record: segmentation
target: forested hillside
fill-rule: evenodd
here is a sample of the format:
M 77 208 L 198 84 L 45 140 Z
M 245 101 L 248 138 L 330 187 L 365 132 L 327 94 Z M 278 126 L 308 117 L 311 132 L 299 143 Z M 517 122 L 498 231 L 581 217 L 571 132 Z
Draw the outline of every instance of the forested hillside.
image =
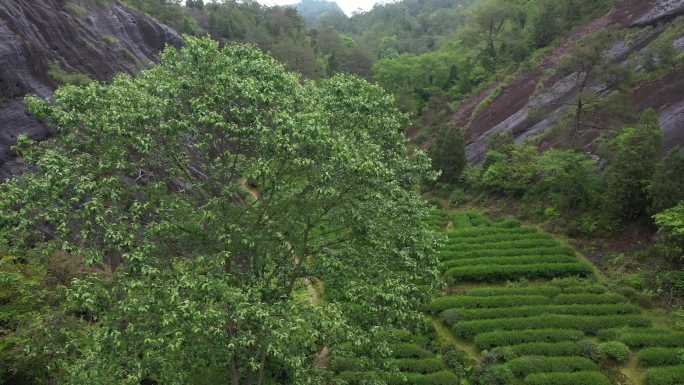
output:
M 684 150 L 684 0 L 403 0 L 376 4 L 371 10 L 347 16 L 334 1 L 308 0 L 289 6 L 266 6 L 254 0 L 0 0 L 0 384 L 15 385 L 303 385 L 684 385 Z

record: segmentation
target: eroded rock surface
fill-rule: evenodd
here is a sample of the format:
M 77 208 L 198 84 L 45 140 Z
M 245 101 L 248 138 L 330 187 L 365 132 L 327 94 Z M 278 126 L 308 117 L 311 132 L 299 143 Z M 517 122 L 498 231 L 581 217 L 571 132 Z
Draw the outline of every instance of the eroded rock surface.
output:
M 629 42 L 617 41 L 604 55 L 617 64 L 628 65 L 630 56 L 637 55 L 664 32 L 674 17 L 684 14 L 684 0 L 622 0 L 614 10 L 573 32 L 545 59 L 537 70 L 520 76 L 509 83 L 489 105 L 481 110 L 477 116 L 471 117 L 478 104 L 497 88 L 496 83 L 483 93 L 463 102 L 453 119 L 457 125 L 466 129 L 468 160 L 478 163 L 484 159 L 488 138 L 492 135 L 503 132 L 511 132 L 518 143 L 544 132 L 556 125 L 577 95 L 577 75 L 544 77 L 544 71 L 555 69 L 564 56 L 568 54 L 579 40 L 611 26 L 633 29 Z M 660 79 L 637 85 L 631 92 L 636 109 L 654 108 L 658 111 L 665 136 L 665 148 L 669 149 L 679 146 L 684 147 L 684 74 L 677 70 Z M 590 89 L 599 94 L 609 94 L 611 90 L 600 84 L 593 84 Z M 684 51 L 684 36 L 674 39 L 673 46 L 680 51 Z M 589 135 L 586 140 L 591 141 L 596 137 Z M 592 142 L 587 142 L 588 149 Z
M 25 113 L 23 97 L 29 93 L 48 98 L 59 83 L 48 74 L 50 66 L 61 68 L 66 73 L 81 73 L 99 81 L 108 81 L 118 72 L 134 73 L 157 60 L 160 52 L 166 44 L 179 46 L 182 40 L 174 30 L 141 13 L 124 6 L 114 1 L 111 6 L 99 7 L 76 1 L 52 0 L 0 0 L 0 180 L 18 171 L 21 164 L 10 149 L 19 134 L 26 134 L 35 139 L 43 139 L 49 135 L 48 129 Z

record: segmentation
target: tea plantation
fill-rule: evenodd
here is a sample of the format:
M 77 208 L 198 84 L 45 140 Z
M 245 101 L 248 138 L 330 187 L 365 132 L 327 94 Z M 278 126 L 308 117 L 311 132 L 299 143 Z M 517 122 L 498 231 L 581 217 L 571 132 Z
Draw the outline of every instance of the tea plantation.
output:
M 592 265 L 578 257 L 573 250 L 536 229 L 522 227 L 517 221 L 495 221 L 476 213 L 459 213 L 449 217 L 436 215 L 433 223 L 445 229 L 448 239 L 441 253 L 443 275 L 448 285 L 447 294 L 435 299 L 425 310 L 447 327 L 461 346 L 478 352 L 482 361 L 476 380 L 482 384 L 567 385 L 592 385 L 625 384 L 666 385 L 684 384 L 684 334 L 656 326 L 649 316 L 627 298 L 611 291 L 601 283 Z
M 340 378 L 351 384 L 367 384 L 379 379 L 391 384 L 455 385 L 460 384 L 503 385 L 684 385 L 684 333 L 657 326 L 642 308 L 623 295 L 611 291 L 602 283 L 593 265 L 577 256 L 574 250 L 536 229 L 523 227 L 517 221 L 494 221 L 478 213 L 447 214 L 436 210 L 430 220 L 433 226 L 448 236 L 440 253 L 442 274 L 447 287 L 444 294 L 427 305 L 425 311 L 448 336 L 417 336 L 405 331 L 390 331 L 394 369 L 387 371 L 370 370 L 362 365 L 363 357 L 352 359 L 333 358 L 332 367 Z M 452 351 L 445 350 L 445 345 L 453 345 Z

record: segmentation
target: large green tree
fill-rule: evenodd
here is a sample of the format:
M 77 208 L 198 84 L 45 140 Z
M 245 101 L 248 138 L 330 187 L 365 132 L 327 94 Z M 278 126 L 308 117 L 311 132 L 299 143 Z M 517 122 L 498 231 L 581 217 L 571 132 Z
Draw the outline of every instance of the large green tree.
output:
M 91 323 L 78 337 L 67 335 L 68 350 L 56 364 L 62 384 L 209 384 L 322 383 L 326 373 L 314 364 L 323 348 L 344 341 L 371 341 L 379 326 L 411 324 L 418 315 L 416 308 L 430 297 L 435 280 L 434 237 L 422 222 L 427 210 L 415 190 L 419 182 L 431 174 L 429 159 L 421 152 L 408 153 L 402 130 L 406 120 L 383 90 L 357 78 L 343 75 L 319 83 L 305 82 L 250 46 L 229 45 L 221 50 L 214 40 L 187 38 L 183 50 L 166 49 L 159 64 L 136 77 L 118 76 L 108 85 L 94 83 L 82 88 L 70 86 L 56 91 L 52 104 L 35 98 L 28 99 L 29 109 L 56 130 L 55 140 L 34 146 L 23 139 L 17 148 L 33 171 L 0 186 L 0 244 L 17 257 L 49 246 L 91 263 L 90 273 L 73 281 L 68 292 L 68 310 Z M 297 298 L 310 282 L 324 282 L 326 296 L 317 307 Z M 377 343 L 379 360 L 387 347 Z
M 606 206 L 615 219 L 626 221 L 634 220 L 644 216 L 648 210 L 650 201 L 648 190 L 649 186 L 652 182 L 656 167 L 662 155 L 662 148 L 663 134 L 659 124 L 657 113 L 650 108 L 642 114 L 639 124 L 626 128 L 615 138 L 611 141 L 605 150 L 610 163 L 605 172 L 606 192 Z

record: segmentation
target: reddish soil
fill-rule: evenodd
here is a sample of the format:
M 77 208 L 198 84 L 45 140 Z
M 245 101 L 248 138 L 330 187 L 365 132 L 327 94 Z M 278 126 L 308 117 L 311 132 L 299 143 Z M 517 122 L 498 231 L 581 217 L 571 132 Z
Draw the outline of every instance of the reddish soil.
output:
M 468 123 L 472 114 L 479 104 L 497 88 L 499 84 L 499 81 L 496 81 L 484 90 L 474 96 L 472 96 L 464 101 L 459 107 L 455 115 L 454 120 L 458 127 L 465 127 Z
M 611 25 L 628 26 L 654 6 L 656 0 L 624 0 L 619 6 L 602 17 L 588 24 L 578 28 L 563 40 L 560 44 L 541 64 L 534 72 L 521 75 L 505 88 L 499 96 L 471 122 L 466 131 L 467 140 L 472 140 L 503 121 L 521 109 L 527 104 L 543 74 L 546 69 L 557 67 L 563 57 L 575 47 L 577 41 Z M 469 119 L 476 107 L 499 85 L 499 81 L 482 92 L 468 99 L 460 106 L 453 119 L 459 126 L 464 127 L 468 124 Z M 552 84 L 559 79 L 555 77 L 547 80 L 546 85 Z
M 633 96 L 635 104 L 639 111 L 648 108 L 665 109 L 675 102 L 680 102 L 684 96 L 684 67 L 679 69 L 659 79 L 641 84 L 633 92 Z

